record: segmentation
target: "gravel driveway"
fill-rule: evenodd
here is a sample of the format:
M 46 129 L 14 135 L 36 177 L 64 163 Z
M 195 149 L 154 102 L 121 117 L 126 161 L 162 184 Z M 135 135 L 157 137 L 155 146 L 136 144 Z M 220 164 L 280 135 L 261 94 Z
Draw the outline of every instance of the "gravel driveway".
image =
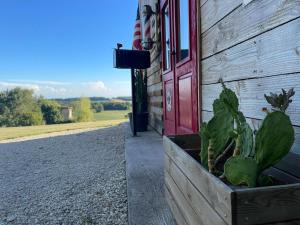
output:
M 120 126 L 64 136 L 54 137 L 14 143 L 0 144 L 0 225 L 20 224 L 37 225 L 71 225 L 76 224 L 127 225 L 127 204 L 124 149 L 124 125 Z

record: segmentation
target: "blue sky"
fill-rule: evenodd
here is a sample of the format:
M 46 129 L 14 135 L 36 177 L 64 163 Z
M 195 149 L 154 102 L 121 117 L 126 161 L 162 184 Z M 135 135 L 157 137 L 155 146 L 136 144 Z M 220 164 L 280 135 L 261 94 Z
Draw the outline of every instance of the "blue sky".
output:
M 34 89 L 37 94 L 49 97 L 100 96 L 110 97 L 124 95 L 130 95 L 130 70 L 117 70 L 112 68 L 112 50 L 118 41 L 123 43 L 125 48 L 131 48 L 137 4 L 137 0 L 111 0 L 107 1 L 99 0 L 1 0 L 0 15 L 0 90 L 12 88 L 16 86 L 20 86 Z

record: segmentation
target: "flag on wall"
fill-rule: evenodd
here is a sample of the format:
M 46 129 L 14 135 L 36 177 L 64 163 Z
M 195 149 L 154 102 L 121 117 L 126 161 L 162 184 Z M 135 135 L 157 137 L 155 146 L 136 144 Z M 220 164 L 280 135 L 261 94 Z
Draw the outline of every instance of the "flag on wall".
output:
M 140 14 L 139 6 L 137 10 L 137 15 L 135 25 L 134 31 L 133 46 L 132 45 L 133 50 L 140 50 L 144 49 L 142 47 L 142 34 Z
M 151 39 L 151 17 L 152 16 L 148 15 L 145 17 L 144 26 L 144 36 L 145 40 L 149 40 L 150 37 Z

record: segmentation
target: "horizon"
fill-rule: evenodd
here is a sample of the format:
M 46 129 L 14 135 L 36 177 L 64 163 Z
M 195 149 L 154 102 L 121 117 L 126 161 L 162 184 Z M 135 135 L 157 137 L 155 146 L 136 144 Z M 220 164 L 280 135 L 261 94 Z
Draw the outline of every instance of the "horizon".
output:
M 42 2 L 38 0 L 30 0 L 25 2 L 20 0 L 3 0 L 0 10 L 0 55 L 0 91 L 20 87 L 34 90 L 35 95 L 41 95 L 47 98 L 68 98 L 84 96 L 89 97 L 102 97 L 131 96 L 130 85 L 130 71 L 113 69 L 112 52 L 117 43 L 122 43 L 125 48 L 131 48 L 136 14 L 137 1 L 126 2 L 121 0 L 101 2 L 94 0 L 88 2 L 81 0 L 66 0 L 62 1 L 56 0 L 46 0 Z

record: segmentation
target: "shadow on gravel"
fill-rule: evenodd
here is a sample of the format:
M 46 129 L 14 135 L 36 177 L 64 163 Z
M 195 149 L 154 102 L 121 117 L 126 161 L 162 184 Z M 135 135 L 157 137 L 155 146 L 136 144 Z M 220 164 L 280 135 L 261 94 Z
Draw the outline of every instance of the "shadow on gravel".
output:
M 125 140 L 124 125 L 105 128 L 93 131 L 61 136 L 3 144 L 0 145 L 0 225 L 17 224 L 47 224 L 51 225 L 58 224 L 121 224 L 127 224 L 127 205 L 125 167 L 124 144 Z

